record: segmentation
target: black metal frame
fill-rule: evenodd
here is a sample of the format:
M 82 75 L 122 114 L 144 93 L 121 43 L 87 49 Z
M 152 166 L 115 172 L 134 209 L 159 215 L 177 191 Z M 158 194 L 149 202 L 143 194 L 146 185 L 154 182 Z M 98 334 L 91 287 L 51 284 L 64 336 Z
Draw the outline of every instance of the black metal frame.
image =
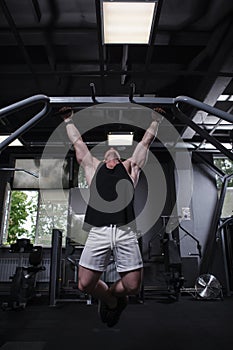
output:
M 224 120 L 233 123 L 233 116 L 226 112 L 210 106 L 204 103 L 191 98 L 187 96 L 179 96 L 175 98 L 138 97 L 134 97 L 135 85 L 131 84 L 129 95 L 129 97 L 96 97 L 95 92 L 95 87 L 93 83 L 90 84 L 91 92 L 91 96 L 85 97 L 49 97 L 45 95 L 35 95 L 24 100 L 15 103 L 4 108 L 0 109 L 0 119 L 11 113 L 19 110 L 34 104 L 42 102 L 44 105 L 41 111 L 33 117 L 8 137 L 7 139 L 0 143 L 0 152 L 5 149 L 8 145 L 21 135 L 28 130 L 48 113 L 52 104 L 73 104 L 90 105 L 102 103 L 129 103 L 129 102 L 142 105 L 174 105 L 177 112 L 177 118 L 178 118 L 193 129 L 200 135 L 206 139 L 218 149 L 222 153 L 232 160 L 233 160 L 233 154 L 204 130 L 187 117 L 179 108 L 179 103 L 185 103 L 204 111 L 217 116 Z
M 211 170 L 216 174 L 221 177 L 222 181 L 222 185 L 219 197 L 217 201 L 215 209 L 211 223 L 209 232 L 210 232 L 209 239 L 206 245 L 205 250 L 203 255 L 204 257 L 201 262 L 200 269 L 201 273 L 208 273 L 211 269 L 213 261 L 214 253 L 214 249 L 216 241 L 218 241 L 218 231 L 220 234 L 222 245 L 223 261 L 226 280 L 226 287 L 227 295 L 230 295 L 229 281 L 228 272 L 228 264 L 226 259 L 225 242 L 224 236 L 222 232 L 223 224 L 221 226 L 221 215 L 226 193 L 229 181 L 233 178 L 233 174 L 226 175 L 219 169 L 215 165 L 210 163 L 203 157 L 198 153 L 194 153 L 195 158 L 200 159 L 202 163 L 203 163 Z M 228 219 L 232 221 L 232 218 Z
M 213 253 L 216 239 L 216 235 L 219 229 L 219 225 L 220 219 L 225 197 L 228 184 L 229 180 L 233 177 L 233 174 L 228 175 L 224 176 L 219 198 L 216 205 L 214 213 L 212 222 L 211 223 L 210 232 L 209 230 L 211 237 L 210 235 L 211 240 L 209 240 L 208 244 L 205 248 L 205 251 L 203 255 L 204 258 L 203 258 L 200 269 L 201 273 L 206 273 L 210 271 L 213 260 Z
M 50 261 L 50 269 L 49 292 L 49 306 L 56 307 L 59 302 L 86 302 L 88 305 L 91 304 L 91 296 L 87 294 L 87 298 L 65 298 L 60 296 L 62 281 L 62 242 L 62 231 L 59 229 L 52 229 L 52 243 Z M 67 259 L 68 261 L 77 266 L 74 260 L 68 256 Z M 75 249 L 74 247 L 71 249 Z
M 230 287 L 229 270 L 229 265 L 227 257 L 226 248 L 226 244 L 224 232 L 224 229 L 228 224 L 233 222 L 233 216 L 223 221 L 218 228 L 218 231 L 221 238 L 222 244 L 223 259 L 225 276 L 226 284 L 226 292 L 227 296 L 231 296 L 232 292 Z
M 50 261 L 50 271 L 49 292 L 49 306 L 56 306 L 56 302 L 59 297 L 60 288 L 61 280 L 61 269 L 62 247 L 62 231 L 58 229 L 53 229 L 52 234 L 52 245 Z
M 50 101 L 49 97 L 48 97 L 44 95 L 35 95 L 33 96 L 3 108 L 0 111 L 0 119 L 12 113 L 17 111 L 35 104 L 40 103 L 42 102 L 44 106 L 43 107 L 39 113 L 38 113 L 27 122 L 19 128 L 6 139 L 0 143 L 0 152 L 3 150 L 12 142 L 28 130 L 46 115 L 49 111 L 49 101 Z

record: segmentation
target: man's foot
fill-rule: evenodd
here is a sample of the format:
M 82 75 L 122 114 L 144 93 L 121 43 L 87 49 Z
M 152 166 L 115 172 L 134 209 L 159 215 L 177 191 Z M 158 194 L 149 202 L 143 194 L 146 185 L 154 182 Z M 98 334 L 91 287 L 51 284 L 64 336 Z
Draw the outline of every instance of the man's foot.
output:
M 105 323 L 107 322 L 108 315 L 109 313 L 109 309 L 107 305 L 103 301 L 99 300 L 98 305 L 98 313 L 102 322 Z
M 112 309 L 108 309 L 107 317 L 106 318 L 106 322 L 108 327 L 112 327 L 116 325 L 118 322 L 121 314 L 126 307 L 128 303 L 128 297 L 124 296 L 125 297 L 119 297 L 118 300 L 116 308 Z

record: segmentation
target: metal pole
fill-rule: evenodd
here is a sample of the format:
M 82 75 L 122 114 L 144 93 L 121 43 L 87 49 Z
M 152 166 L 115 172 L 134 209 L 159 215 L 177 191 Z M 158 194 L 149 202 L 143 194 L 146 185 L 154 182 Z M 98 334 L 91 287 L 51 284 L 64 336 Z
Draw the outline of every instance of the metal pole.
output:
M 4 108 L 0 110 L 0 118 L 1 118 L 11 113 L 39 102 L 43 102 L 45 104 L 42 110 L 31 119 L 13 133 L 5 140 L 0 143 L 0 152 L 5 149 L 8 145 L 16 139 L 22 134 L 28 130 L 41 119 L 45 116 L 49 109 L 49 99 L 47 96 L 41 95 L 37 95 L 18 102 Z
M 50 100 L 48 96 L 44 95 L 35 95 L 23 100 L 22 100 L 10 105 L 0 109 L 0 119 L 5 116 L 11 113 L 19 110 L 25 107 L 35 104 L 39 102 L 47 102 L 47 104 Z
M 187 116 L 176 106 L 175 109 L 177 110 L 176 117 L 182 121 L 187 125 L 189 126 L 194 130 L 201 136 L 205 139 L 207 140 L 213 145 L 222 153 L 228 157 L 229 159 L 233 160 L 233 153 L 231 152 L 227 149 L 218 141 L 205 130 L 201 128 L 195 123 Z
M 180 102 L 186 103 L 195 107 L 199 109 L 209 113 L 217 116 L 231 123 L 233 123 L 233 115 L 230 114 L 224 111 L 218 109 L 209 105 L 194 99 L 187 96 L 179 96 L 175 98 L 174 99 L 174 104 L 178 104 Z
M 210 170 L 222 178 L 225 176 L 225 173 L 204 157 L 200 155 L 201 154 L 195 151 L 193 153 L 193 157 L 205 164 Z
M 228 182 L 232 176 L 233 175 L 227 175 L 229 176 L 225 176 L 222 186 L 220 194 L 215 210 L 209 232 L 209 241 L 207 241 L 207 245 L 206 245 L 201 264 L 200 269 L 201 273 L 205 273 L 210 272 L 211 267 L 213 260 L 215 243 L 216 241 L 216 234 L 218 230 L 219 222 L 225 197 L 228 184 Z
M 180 102 L 188 104 L 193 106 L 199 109 L 207 112 L 217 116 L 231 123 L 233 122 L 233 115 L 227 112 L 223 111 L 204 103 L 194 99 L 187 96 L 179 96 L 174 98 L 162 97 L 142 97 L 132 96 L 131 93 L 129 97 L 123 96 L 116 97 L 112 96 L 95 97 L 93 102 L 93 96 L 73 97 L 68 96 L 54 97 L 49 97 L 45 95 L 36 95 L 11 105 L 0 110 L 0 117 L 8 114 L 12 111 L 15 111 L 25 106 L 28 106 L 37 102 L 49 102 L 52 104 L 61 103 L 68 104 L 72 103 L 77 104 L 83 104 L 106 103 L 122 103 L 133 102 L 139 104 L 172 105 L 179 104 Z
M 57 229 L 53 229 L 52 234 L 52 245 L 51 252 L 50 267 L 50 271 L 49 292 L 49 306 L 56 306 L 56 301 L 58 294 L 59 290 L 60 278 L 61 258 L 62 252 L 62 233 L 61 231 Z
M 223 258 L 224 268 L 226 283 L 226 290 L 227 296 L 231 296 L 230 284 L 229 279 L 229 271 L 227 259 L 226 252 L 226 245 L 224 232 L 223 225 L 222 226 L 220 230 L 221 238 L 222 248 Z
M 0 171 L 19 171 L 24 172 L 37 178 L 38 178 L 40 177 L 36 174 L 32 172 L 22 168 L 0 168 Z
M 158 105 L 173 105 L 174 103 L 174 99 L 172 98 L 166 98 L 140 97 L 134 96 L 131 102 L 130 100 L 131 96 L 95 96 L 95 102 L 93 102 L 92 96 L 77 97 L 63 96 L 59 97 L 53 96 L 54 97 L 50 97 L 50 103 L 53 104 L 74 104 L 79 105 L 77 104 L 85 105 L 83 104 L 92 105 L 98 103 L 98 104 L 103 103 L 126 103 L 133 102 L 134 104 L 149 105 L 153 104 Z
M 175 105 L 181 103 L 185 103 L 193 106 L 199 109 L 207 112 L 217 116 L 231 123 L 233 122 L 233 115 L 227 112 L 218 109 L 202 102 L 194 99 L 187 96 L 178 96 L 174 98 L 162 97 L 138 97 L 132 95 L 132 86 L 128 97 L 124 96 L 119 97 L 107 96 L 100 97 L 95 96 L 95 101 L 93 101 L 93 98 L 88 96 L 80 97 L 69 97 L 71 96 L 63 97 L 50 97 L 50 103 L 54 104 L 55 103 L 62 103 L 67 104 L 71 103 L 78 104 L 108 103 L 123 103 L 132 102 L 138 104 L 145 105 L 143 104 L 151 105 L 155 104 L 156 105 Z

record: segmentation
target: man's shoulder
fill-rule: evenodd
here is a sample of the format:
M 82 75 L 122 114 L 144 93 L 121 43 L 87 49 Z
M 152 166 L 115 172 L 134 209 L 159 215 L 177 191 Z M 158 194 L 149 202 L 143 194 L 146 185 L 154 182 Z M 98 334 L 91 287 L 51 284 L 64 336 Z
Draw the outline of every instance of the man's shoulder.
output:
M 131 157 L 127 159 L 122 162 L 122 163 L 125 167 L 129 169 L 133 166 L 136 165 L 135 160 L 134 161 L 133 157 Z

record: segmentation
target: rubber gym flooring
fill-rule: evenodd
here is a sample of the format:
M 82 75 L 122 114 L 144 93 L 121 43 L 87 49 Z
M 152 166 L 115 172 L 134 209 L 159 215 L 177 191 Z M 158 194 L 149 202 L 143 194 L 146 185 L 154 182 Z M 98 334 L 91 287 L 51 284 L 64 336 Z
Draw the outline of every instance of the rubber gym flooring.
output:
M 221 300 L 198 300 L 189 295 L 181 296 L 177 302 L 164 298 L 145 299 L 143 304 L 131 300 L 124 311 L 118 324 L 114 328 L 109 328 L 99 320 L 96 303 L 89 305 L 79 302 L 58 303 L 56 307 L 49 307 L 46 298 L 29 303 L 25 310 L 17 311 L 10 310 L 6 311 L 0 310 L 0 350 L 49 350 L 72 349 L 89 350 L 93 349 L 128 350 L 157 349 L 181 350 L 214 349 L 222 350 L 231 348 L 233 343 L 233 297 L 225 297 Z

